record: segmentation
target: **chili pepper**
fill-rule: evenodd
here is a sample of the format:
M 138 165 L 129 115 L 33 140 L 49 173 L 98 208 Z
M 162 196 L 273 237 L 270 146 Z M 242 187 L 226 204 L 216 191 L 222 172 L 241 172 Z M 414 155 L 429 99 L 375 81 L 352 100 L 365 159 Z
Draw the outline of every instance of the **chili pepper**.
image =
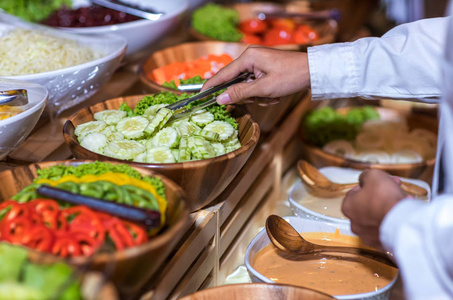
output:
M 20 244 L 24 235 L 28 233 L 32 225 L 31 221 L 26 216 L 21 216 L 16 218 L 2 221 L 2 227 L 1 238 L 14 244 Z
M 57 231 L 55 243 L 53 245 L 51 249 L 51 253 L 55 255 L 57 255 L 61 257 L 67 257 L 80 256 L 82 252 L 79 244 L 77 240 L 71 235 L 66 232 L 61 231 Z
M 42 225 L 35 225 L 30 228 L 28 232 L 23 235 L 21 240 L 21 244 L 28 247 L 41 251 L 45 252 L 49 252 L 54 242 L 54 237 L 51 230 L 46 227 Z
M 73 182 L 69 181 L 65 182 L 63 182 L 56 185 L 57 188 L 60 188 L 69 191 L 73 193 L 79 193 L 79 185 Z
M 153 210 L 159 210 L 159 206 L 157 201 L 153 194 L 148 191 L 136 187 L 131 185 L 122 185 L 121 187 L 126 190 L 127 193 L 134 199 L 134 203 L 129 203 L 131 204 L 139 207 L 146 208 Z

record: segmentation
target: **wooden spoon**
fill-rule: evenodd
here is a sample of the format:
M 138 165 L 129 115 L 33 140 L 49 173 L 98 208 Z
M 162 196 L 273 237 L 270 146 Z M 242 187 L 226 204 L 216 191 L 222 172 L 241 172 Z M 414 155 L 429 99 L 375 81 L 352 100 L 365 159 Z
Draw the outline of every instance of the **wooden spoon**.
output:
M 266 221 L 266 231 L 272 243 L 279 249 L 285 252 L 295 254 L 293 253 L 302 254 L 315 254 L 325 252 L 336 252 L 352 254 L 363 256 L 396 268 L 397 267 L 387 254 L 377 251 L 368 249 L 353 247 L 329 246 L 315 244 L 306 240 L 284 219 L 276 215 L 270 215 Z
M 328 198 L 343 195 L 359 183 L 344 183 L 346 184 L 335 183 L 331 181 L 327 178 L 315 167 L 306 161 L 304 160 L 300 160 L 297 165 L 299 175 L 303 183 L 308 190 L 314 194 L 319 196 Z M 426 197 L 428 193 L 426 189 L 414 184 L 402 181 L 401 186 L 404 192 L 419 198 Z

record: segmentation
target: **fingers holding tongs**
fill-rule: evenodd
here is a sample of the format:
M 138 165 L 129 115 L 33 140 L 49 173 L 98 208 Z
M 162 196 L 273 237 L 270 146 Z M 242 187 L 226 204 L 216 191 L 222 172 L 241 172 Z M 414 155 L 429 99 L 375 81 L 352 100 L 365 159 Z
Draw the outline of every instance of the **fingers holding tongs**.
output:
M 233 85 L 247 80 L 252 78 L 253 74 L 246 73 L 242 73 L 231 80 L 210 88 L 207 90 L 188 98 L 183 99 L 165 107 L 166 108 L 172 110 L 177 110 L 183 108 L 192 102 L 199 100 L 218 92 L 229 87 Z M 207 107 L 216 103 L 216 97 L 213 98 L 194 107 L 185 111 L 176 114 L 171 117 L 169 121 L 174 121 L 178 119 L 186 117 L 192 114 L 197 111 Z

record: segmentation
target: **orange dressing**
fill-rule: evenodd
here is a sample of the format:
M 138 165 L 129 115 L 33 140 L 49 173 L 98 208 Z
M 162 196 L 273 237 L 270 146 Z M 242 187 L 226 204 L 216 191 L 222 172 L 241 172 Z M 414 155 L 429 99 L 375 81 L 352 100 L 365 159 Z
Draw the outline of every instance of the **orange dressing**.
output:
M 317 255 L 301 257 L 300 255 L 289 255 L 279 250 L 272 244 L 270 244 L 258 252 L 252 264 L 257 271 L 277 283 L 294 285 L 311 288 L 317 290 L 333 295 L 342 295 L 355 294 L 375 291 L 384 287 L 390 283 L 397 274 L 398 270 L 379 262 L 366 258 L 354 255 L 334 253 L 325 253 Z M 336 246 L 346 246 L 363 247 L 359 239 L 355 237 L 341 234 L 338 230 L 334 233 L 320 232 L 304 232 L 302 236 L 313 243 Z M 339 256 L 348 258 L 351 260 L 335 259 Z

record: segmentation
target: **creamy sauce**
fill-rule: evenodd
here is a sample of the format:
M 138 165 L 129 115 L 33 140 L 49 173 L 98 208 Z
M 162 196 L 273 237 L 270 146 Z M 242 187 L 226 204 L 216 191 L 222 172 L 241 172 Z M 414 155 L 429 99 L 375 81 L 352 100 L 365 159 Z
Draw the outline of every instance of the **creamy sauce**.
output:
M 362 293 L 375 291 L 384 287 L 391 282 L 397 274 L 397 269 L 388 266 L 382 263 L 366 258 L 347 254 L 329 253 L 325 253 L 315 256 L 309 256 L 305 257 L 288 255 L 277 249 L 272 243 L 258 252 L 251 265 L 260 273 L 278 283 L 295 285 L 315 289 L 331 295 L 345 295 Z M 363 246 L 358 238 L 340 234 L 338 229 L 336 233 L 317 232 L 303 233 L 304 238 L 315 243 L 335 246 Z M 338 259 L 339 255 L 349 258 L 349 260 Z

